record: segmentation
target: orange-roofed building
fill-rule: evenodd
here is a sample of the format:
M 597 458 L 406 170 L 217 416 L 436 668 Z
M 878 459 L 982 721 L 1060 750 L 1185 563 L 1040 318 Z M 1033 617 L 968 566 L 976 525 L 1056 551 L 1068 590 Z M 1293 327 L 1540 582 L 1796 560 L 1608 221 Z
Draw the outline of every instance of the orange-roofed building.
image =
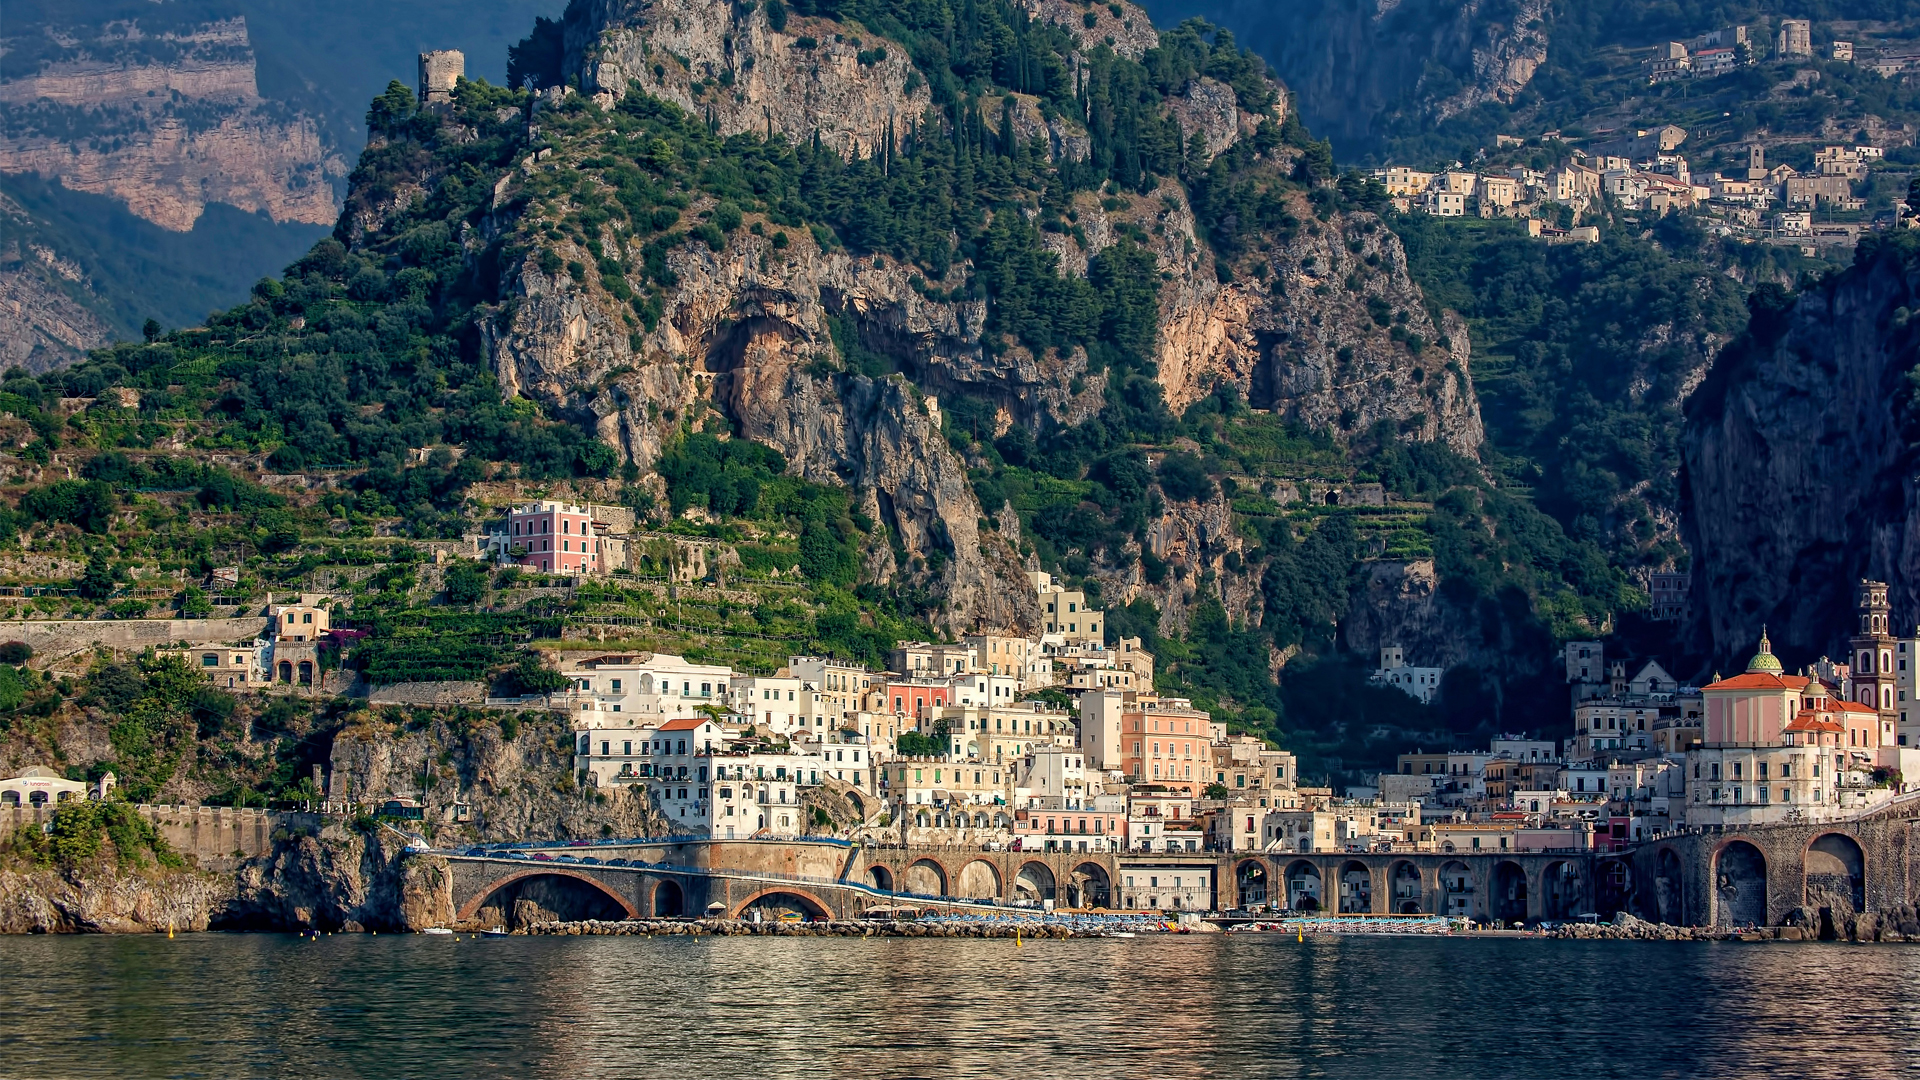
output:
M 1784 728 L 1805 708 L 1809 687 L 1816 683 L 1806 676 L 1786 675 L 1778 659 L 1771 653 L 1770 642 L 1763 631 L 1758 650 L 1743 674 L 1726 679 L 1718 679 L 1701 689 L 1704 704 L 1703 741 L 1706 746 L 1760 745 L 1782 745 Z
M 1704 745 L 1687 753 L 1685 825 L 1696 827 L 1741 827 L 1771 822 L 1833 820 L 1859 814 L 1889 799 L 1896 791 L 1873 780 L 1874 771 L 1892 741 L 1892 727 L 1883 713 L 1870 705 L 1842 700 L 1828 685 L 1815 678 L 1785 675 L 1763 632 L 1758 651 L 1742 675 L 1717 680 L 1702 689 L 1706 706 Z

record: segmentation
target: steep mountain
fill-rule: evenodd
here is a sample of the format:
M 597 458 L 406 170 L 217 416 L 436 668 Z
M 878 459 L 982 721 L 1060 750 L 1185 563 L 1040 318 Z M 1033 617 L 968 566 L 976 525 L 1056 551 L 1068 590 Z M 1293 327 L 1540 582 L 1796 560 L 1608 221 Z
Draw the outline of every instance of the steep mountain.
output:
M 1485 103 L 1512 104 L 1547 58 L 1551 5 L 1545 0 L 1293 0 L 1280 4 L 1225 0 L 1156 0 L 1149 9 L 1166 22 L 1198 16 L 1233 30 L 1245 44 L 1267 59 L 1298 94 L 1302 120 L 1315 131 L 1332 139 L 1344 157 L 1378 146 L 1396 116 L 1410 113 L 1429 124 L 1445 121 Z
M 1724 350 L 1687 406 L 1683 478 L 1684 520 L 1694 557 L 1696 636 L 1703 650 L 1728 663 L 1766 629 L 1782 654 L 1809 662 L 1816 655 L 1846 656 L 1845 638 L 1853 629 L 1853 587 L 1862 577 L 1888 581 L 1897 617 L 1920 611 L 1920 508 L 1914 489 L 1920 406 L 1915 400 L 1920 328 L 1920 236 L 1908 230 L 1863 242 L 1853 267 L 1808 284 L 1796 295 L 1767 286 L 1752 295 L 1750 328 Z
M 1759 143 L 1797 163 L 1813 151 L 1796 144 L 1854 140 L 1863 129 L 1878 147 L 1907 146 L 1920 129 L 1920 108 L 1898 74 L 1883 78 L 1869 63 L 1883 53 L 1905 55 L 1919 26 L 1909 7 L 1891 0 L 1826 0 L 1792 4 L 1766 0 L 1702 0 L 1681 4 L 1651 4 L 1630 0 L 1558 5 L 1543 0 L 1291 0 L 1275 5 L 1226 0 L 1157 0 L 1150 8 L 1164 22 L 1196 15 L 1232 30 L 1297 91 L 1302 120 L 1331 139 L 1343 159 L 1425 164 L 1469 161 L 1500 134 L 1528 137 L 1557 130 L 1573 141 L 1673 123 L 1689 130 L 1686 152 L 1699 169 L 1707 149 L 1725 149 L 1728 166 L 1745 145 Z M 1771 61 L 1781 18 L 1812 19 L 1814 55 L 1649 86 L 1648 64 L 1657 45 L 1693 41 L 1724 28 L 1745 27 L 1747 56 Z M 1854 42 L 1857 61 L 1833 61 L 1829 44 L 1838 38 Z
M 400 13 L 366 4 L 290 5 L 240 0 L 94 0 L 57 4 L 29 1 L 10 5 L 0 55 L 0 164 L 15 230 L 0 261 L 8 358 L 34 368 L 65 362 L 115 337 L 135 336 L 148 317 L 170 326 L 190 323 L 244 295 L 247 285 L 282 267 L 331 226 L 337 214 L 348 162 L 362 140 L 361 106 L 386 80 L 366 72 L 402 70 L 416 48 L 478 45 L 483 67 L 498 76 L 505 43 L 502 16 L 519 31 L 541 4 L 524 4 L 453 31 L 416 6 Z M 265 53 L 254 28 L 264 25 Z
M 432 103 L 398 80 L 377 98 L 333 235 L 204 324 L 98 350 L 79 365 L 6 382 L 20 543 L 88 556 L 87 612 L 117 573 L 147 583 L 236 561 L 273 588 L 334 588 L 369 635 L 350 660 L 372 682 L 543 679 L 517 642 L 579 634 L 769 671 L 799 651 L 882 662 L 896 640 L 977 629 L 1031 629 L 1039 616 L 1026 572 L 1051 572 L 1107 609 L 1109 636 L 1140 636 L 1160 660 L 1157 681 L 1239 727 L 1282 737 L 1328 774 L 1458 732 L 1559 724 L 1557 698 L 1532 685 L 1556 637 L 1596 632 L 1636 599 L 1630 578 L 1595 537 L 1567 529 L 1487 459 L 1468 323 L 1416 283 L 1413 263 L 1437 258 L 1402 242 L 1381 189 L 1337 170 L 1259 61 L 1205 23 L 1160 32 L 1127 5 L 974 3 L 962 17 L 882 0 L 702 7 L 687 0 L 577 0 L 559 21 L 539 21 L 511 55 L 538 90 L 466 80 Z M 420 562 L 418 543 L 462 544 L 511 501 L 536 497 L 621 505 L 634 521 L 628 572 L 558 590 L 547 575 Z M 1443 710 L 1367 685 L 1350 652 L 1399 643 L 1454 668 Z M 173 782 L 158 734 L 114 751 L 145 791 Z M 1669 394 L 1666 359 L 1649 357 L 1635 376 Z M 80 572 L 42 559 L 21 581 Z

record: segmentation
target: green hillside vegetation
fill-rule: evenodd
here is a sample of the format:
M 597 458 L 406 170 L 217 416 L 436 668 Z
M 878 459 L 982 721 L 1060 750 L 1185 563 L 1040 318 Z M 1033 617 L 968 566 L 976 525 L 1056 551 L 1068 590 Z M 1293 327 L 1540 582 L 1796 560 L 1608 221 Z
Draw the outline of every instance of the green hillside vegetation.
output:
M 1144 638 L 1161 659 L 1161 689 L 1188 694 L 1233 726 L 1285 741 L 1322 775 L 1377 762 L 1437 730 L 1558 729 L 1564 707 L 1530 682 L 1556 639 L 1590 632 L 1645 601 L 1623 572 L 1651 554 L 1628 542 L 1645 512 L 1620 494 L 1658 471 L 1667 436 L 1608 406 L 1619 389 L 1566 376 L 1574 350 L 1635 337 L 1567 296 L 1626 306 L 1636 321 L 1721 319 L 1724 296 L 1669 297 L 1686 270 L 1631 242 L 1586 255 L 1404 235 L 1436 302 L 1459 308 L 1517 362 L 1488 394 L 1503 453 L 1494 481 L 1442 446 L 1403 443 L 1392 430 L 1347 433 L 1343 441 L 1252 411 L 1227 387 L 1174 415 L 1154 380 L 1157 275 L 1137 237 L 1093 257 L 1086 278 L 1063 274 L 1039 237 L 1076 232 L 1075 192 L 1126 203 L 1166 181 L 1186 186 L 1222 276 L 1256 271 L 1260 229 L 1280 234 L 1382 207 L 1378 186 L 1333 174 L 1330 152 L 1295 123 L 1274 121 L 1204 167 L 1164 117 L 1160 98 L 1202 71 L 1228 82 L 1255 111 L 1273 104 L 1257 61 L 1204 23 L 1187 23 L 1137 63 L 1096 47 L 1083 78 L 1068 77 L 1065 38 L 1006 3 L 977 3 L 949 30 L 938 12 L 876 3 L 842 8 L 794 5 L 908 49 L 937 104 L 908 125 L 903 150 L 849 162 L 811 142 L 715 133 L 698 117 L 635 92 L 606 113 L 578 94 L 541 116 L 539 146 L 525 144 L 527 93 L 466 81 L 446 113 L 417 110 L 411 90 L 396 82 L 367 111 L 374 144 L 354 172 L 356 208 L 425 173 L 430 188 L 351 247 L 330 237 L 205 324 L 98 351 L 83 364 L 38 377 L 8 372 L 0 396 L 27 460 L 80 460 L 76 479 L 13 487 L 12 535 L 89 565 L 48 595 L 0 598 L 0 612 L 156 614 L 194 604 L 231 612 L 273 590 L 326 589 L 344 597 L 336 621 L 368 635 L 346 658 L 375 681 L 481 679 L 503 694 L 551 688 L 527 646 L 606 641 L 770 672 L 794 652 L 837 654 L 880 666 L 895 640 L 934 635 L 924 564 L 887 586 L 861 580 L 867 557 L 893 541 L 840 488 L 791 478 L 779 453 L 740 440 L 722 414 L 692 411 L 654 469 L 666 486 L 662 505 L 578 422 L 499 392 L 475 326 L 508 267 L 526 258 L 624 301 L 633 332 L 655 325 L 676 282 L 665 253 L 749 228 L 909 262 L 929 295 L 986 298 L 991 349 L 1086 349 L 1107 404 L 1087 423 L 995 432 L 991 400 L 943 393 L 944 436 L 964 458 L 986 514 L 1011 504 L 1040 564 L 1098 595 L 1102 567 L 1194 591 L 1194 618 L 1185 633 L 1162 638 L 1152 603 L 1110 604 L 1110 633 Z M 158 660 L 94 675 L 140 687 L 113 709 L 155 700 L 114 742 L 122 782 L 147 796 L 191 773 L 227 801 L 290 797 L 345 706 L 289 714 L 194 700 Z M 1514 659 L 1502 668 L 1451 674 L 1443 708 L 1365 684 L 1334 632 L 1371 559 L 1433 558 L 1446 596 Z M 532 494 L 589 492 L 637 511 L 630 572 L 578 583 L 428 558 L 422 544 L 471 532 L 507 484 Z M 1169 502 L 1224 497 L 1247 549 L 1225 567 L 1258 583 L 1255 619 L 1228 618 L 1213 569 L 1194 576 L 1144 551 L 1145 529 Z M 1061 163 L 1011 135 L 1008 92 L 1091 122 L 1090 161 Z M 855 323 L 841 322 L 823 367 L 840 379 L 905 374 Z M 483 234 L 496 181 L 530 150 L 547 148 L 568 166 L 530 174 L 511 230 Z M 1382 508 L 1278 503 L 1282 481 L 1380 482 L 1395 499 Z M 218 565 L 242 566 L 242 586 L 211 597 L 180 586 Z M 216 456 L 330 481 L 269 488 Z M 1578 415 L 1592 445 L 1549 446 L 1555 415 Z M 16 719 L 19 738 L 50 739 L 39 719 Z M 1274 650 L 1302 652 L 1276 684 Z M 562 236 L 589 250 L 591 263 L 561 256 Z M 1653 275 L 1635 292 L 1624 274 Z
M 1805 169 L 1815 148 L 1835 140 L 1822 132 L 1829 122 L 1852 137 L 1871 116 L 1891 124 L 1920 124 L 1920 89 L 1906 79 L 1882 77 L 1862 65 L 1825 59 L 1824 45 L 1834 39 L 1833 20 L 1871 24 L 1875 40 L 1910 41 L 1920 30 L 1910 7 L 1891 0 L 1839 0 L 1786 4 L 1763 0 L 1715 0 L 1685 4 L 1648 4 L 1624 0 L 1556 7 L 1548 28 L 1548 60 L 1510 104 L 1492 100 L 1437 124 L 1425 116 L 1419 102 L 1404 101 L 1383 116 L 1376 144 L 1366 148 L 1367 159 L 1417 164 L 1471 161 L 1481 148 L 1493 149 L 1496 134 L 1531 136 L 1558 130 L 1571 142 L 1618 130 L 1674 123 L 1690 132 L 1683 150 L 1696 169 L 1744 167 L 1743 146 L 1753 139 L 1798 144 L 1768 159 Z M 1815 22 L 1816 57 L 1778 61 L 1765 28 L 1755 33 L 1750 54 L 1760 62 L 1712 79 L 1694 78 L 1648 86 L 1645 62 L 1654 46 L 1733 25 L 1773 27 L 1780 18 L 1808 18 Z M 1419 92 L 1424 100 L 1439 100 L 1460 89 L 1466 73 L 1445 70 L 1431 66 Z M 1918 162 L 1905 147 L 1893 155 L 1896 164 Z M 1883 209 L 1900 194 L 1887 192 L 1870 209 Z M 1501 12 L 1482 8 L 1479 18 L 1499 23 Z

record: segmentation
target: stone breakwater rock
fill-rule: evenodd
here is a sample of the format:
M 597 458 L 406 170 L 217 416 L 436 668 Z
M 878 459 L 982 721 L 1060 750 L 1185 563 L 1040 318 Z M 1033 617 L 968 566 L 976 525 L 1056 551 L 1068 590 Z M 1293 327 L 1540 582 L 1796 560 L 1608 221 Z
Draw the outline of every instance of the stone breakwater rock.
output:
M 1648 922 L 1623 913 L 1613 923 L 1591 924 L 1578 923 L 1559 926 L 1547 935 L 1562 939 L 1696 941 L 1725 940 L 1737 936 L 1733 932 L 1716 928 L 1679 926 Z
M 1563 925 L 1548 933 L 1548 937 L 1564 939 L 1605 940 L 1732 941 L 1751 943 L 1775 941 L 1813 941 L 1823 939 L 1818 925 L 1801 910 L 1788 916 L 1788 925 L 1737 930 L 1708 927 L 1687 927 L 1648 922 L 1624 913 L 1611 924 L 1575 924 Z M 1847 940 L 1861 943 L 1920 941 L 1920 911 L 1909 904 L 1881 914 L 1869 913 L 1854 915 L 1828 939 Z
M 1058 926 L 1017 924 L 943 924 L 901 920 L 782 922 L 755 923 L 743 920 L 706 919 L 691 921 L 672 920 L 580 921 L 538 923 L 515 933 L 540 936 L 712 936 L 865 937 L 869 936 L 998 939 L 1055 939 L 1095 937 L 1100 934 Z

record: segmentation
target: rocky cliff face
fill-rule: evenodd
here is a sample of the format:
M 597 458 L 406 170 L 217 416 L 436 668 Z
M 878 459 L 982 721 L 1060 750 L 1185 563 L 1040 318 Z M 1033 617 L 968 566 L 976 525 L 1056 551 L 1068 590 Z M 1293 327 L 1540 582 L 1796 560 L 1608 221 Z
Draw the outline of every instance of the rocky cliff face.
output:
M 670 830 L 650 804 L 628 792 L 602 794 L 576 787 L 572 775 L 572 734 L 563 719 L 547 713 L 530 714 L 524 723 L 515 721 L 511 739 L 493 723 L 473 724 L 435 710 L 433 717 L 397 724 L 371 713 L 361 714 L 334 737 L 329 774 L 333 797 L 369 801 L 404 795 L 419 799 L 440 843 L 454 839 L 505 840 L 533 838 L 659 835 Z
M 209 202 L 222 202 L 284 222 L 331 224 L 337 210 L 333 183 L 346 174 L 342 160 L 324 146 L 315 122 L 262 100 L 256 88 L 254 62 L 244 20 L 233 19 L 182 32 L 145 38 L 135 23 L 75 29 L 73 44 L 0 83 L 0 172 L 32 172 L 61 181 L 68 189 L 108 195 L 126 203 L 135 214 L 171 230 L 190 230 Z
M 0 934 L 59 933 L 157 933 L 206 930 L 236 892 L 231 878 L 192 870 L 169 871 L 152 868 L 121 868 L 110 858 L 68 870 L 19 868 L 0 870 Z
M 1905 233 L 1846 272 L 1800 294 L 1791 306 L 1777 309 L 1758 293 L 1750 333 L 1727 347 L 1689 403 L 1683 449 L 1682 520 L 1694 560 L 1695 643 L 1724 663 L 1749 655 L 1764 625 L 1789 663 L 1809 661 L 1822 653 L 1842 658 L 1853 624 L 1853 587 L 1862 576 L 1890 582 L 1895 625 L 1910 625 L 1920 613 L 1920 494 L 1915 488 L 1914 376 L 1920 285 L 1920 245 Z
M 822 143 L 846 154 L 870 154 L 896 125 L 902 132 L 932 104 L 923 79 L 912 78 L 912 64 L 903 46 L 880 39 L 862 40 L 849 24 L 791 15 L 781 30 L 772 29 L 764 5 L 703 4 L 697 0 L 593 0 L 569 18 L 569 65 L 584 72 L 583 86 L 618 99 L 634 83 L 644 92 L 706 117 L 726 136 L 746 131 L 785 135 L 794 142 L 812 138 L 817 131 Z
M 1307 0 L 1280 8 L 1253 0 L 1163 0 L 1149 6 L 1162 19 L 1201 16 L 1233 30 L 1243 42 L 1266 58 L 1294 91 L 1303 122 L 1347 151 L 1363 152 L 1380 133 L 1383 118 L 1401 116 L 1427 122 L 1439 122 L 1486 102 L 1509 103 L 1525 88 L 1547 56 L 1550 5 L 1543 0 Z
M 0 334 L 0 368 L 19 366 L 33 372 L 43 371 L 113 339 L 112 328 L 84 302 L 98 299 L 87 271 L 50 244 L 39 239 L 30 215 L 13 200 L 0 194 L 0 326 L 9 330 Z
M 430 856 L 405 855 L 403 840 L 389 831 L 370 835 L 334 827 L 312 834 L 292 836 L 276 844 L 271 856 L 246 862 L 235 875 L 232 897 L 212 913 L 212 927 L 229 929 L 416 930 L 452 923 L 455 912 L 446 862 Z
M 1081 423 L 1103 406 L 1104 376 L 1089 376 L 1081 353 L 1034 355 L 1022 347 L 987 347 L 985 301 L 951 298 L 969 266 L 927 284 L 912 265 L 883 254 L 854 256 L 753 212 L 715 249 L 690 241 L 664 254 L 674 284 L 657 327 L 646 331 L 597 276 L 542 268 L 532 252 L 506 268 L 503 290 L 512 299 L 482 321 L 480 333 L 504 388 L 579 416 L 643 470 L 687 422 L 717 408 L 740 434 L 778 448 L 801 476 L 854 487 L 860 507 L 899 544 L 869 557 L 866 573 L 883 581 L 930 564 L 948 628 L 1031 627 L 1036 614 L 1007 530 L 991 527 L 941 429 L 939 398 L 959 392 L 994 404 L 1000 423 L 1044 430 Z M 1086 275 L 1089 260 L 1127 234 L 1153 251 L 1161 272 L 1158 376 L 1168 405 L 1180 411 L 1224 382 L 1261 407 L 1335 433 L 1361 433 L 1384 421 L 1404 438 L 1442 441 L 1473 457 L 1483 435 L 1467 368 L 1464 329 L 1432 326 L 1396 238 L 1366 213 L 1317 215 L 1301 195 L 1292 213 L 1302 223 L 1232 268 L 1216 266 L 1181 184 L 1164 181 L 1151 193 L 1083 192 L 1074 197 L 1075 233 L 1043 233 L 1064 274 Z M 705 8 L 675 0 L 578 3 L 567 19 L 568 54 L 599 109 L 631 91 L 660 96 L 703 118 L 720 133 L 774 132 L 862 155 L 927 112 L 926 92 L 900 45 L 839 23 L 792 17 L 776 32 L 763 9 Z M 603 254 L 629 266 L 645 260 L 640 238 L 604 253 L 562 225 L 572 205 L 523 212 L 518 192 L 542 172 L 571 169 L 596 152 L 594 140 L 565 137 L 496 186 L 494 232 L 536 236 L 566 262 L 592 267 Z M 1261 118 L 1240 108 L 1229 86 L 1200 77 L 1167 104 L 1214 156 L 1254 132 Z M 1081 41 L 1142 52 L 1155 40 L 1144 11 L 1101 9 L 1090 31 L 1080 10 L 1039 6 L 1037 14 L 1069 26 Z M 1021 97 L 1010 108 L 1012 126 L 1062 160 L 1087 154 L 1085 131 Z M 847 335 L 900 372 L 883 378 L 841 356 Z M 350 233 L 376 228 L 381 212 L 358 192 L 348 197 Z M 436 182 L 427 174 L 383 188 L 390 203 Z M 681 220 L 700 220 L 720 207 L 697 193 Z M 1281 147 L 1271 164 L 1284 170 L 1293 151 Z M 1194 538 L 1217 561 L 1228 549 Z

